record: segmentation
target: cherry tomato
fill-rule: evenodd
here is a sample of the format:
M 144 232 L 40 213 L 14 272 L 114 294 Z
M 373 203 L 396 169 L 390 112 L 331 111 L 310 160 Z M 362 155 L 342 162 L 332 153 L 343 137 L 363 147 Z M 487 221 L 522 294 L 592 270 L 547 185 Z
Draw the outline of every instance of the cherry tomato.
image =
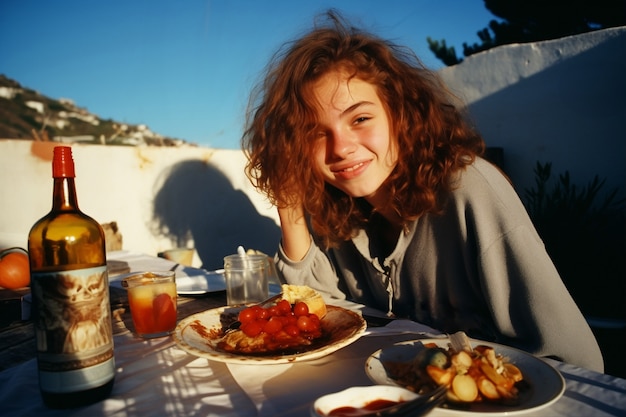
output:
M 240 312 L 238 316 L 238 320 L 243 324 L 254 320 L 256 317 L 255 311 L 251 308 L 246 308 Z
M 303 315 L 298 317 L 297 322 L 297 326 L 300 331 L 305 332 L 310 332 L 312 329 L 312 323 L 308 316 Z
M 279 315 L 277 316 L 275 316 L 282 324 L 284 326 L 290 323 L 287 316 Z
M 276 317 L 270 317 L 270 318 L 264 326 L 263 331 L 269 334 L 274 334 L 278 332 L 283 328 L 283 324 L 279 317 L 274 316 Z
M 258 319 L 257 318 L 256 323 L 261 326 L 261 330 L 263 331 L 263 330 L 267 324 L 269 320 L 267 319 Z
M 309 326 L 308 331 L 310 334 L 317 335 L 321 335 L 321 323 L 319 318 L 316 314 L 312 313 L 308 315 L 309 322 Z
M 250 307 L 254 313 L 256 319 L 257 318 L 261 318 L 261 317 L 264 313 L 263 314 L 264 309 L 260 306 L 259 305 L 255 305 L 251 307 Z
M 263 329 L 263 325 L 260 321 L 254 320 L 244 323 L 242 321 L 242 324 L 240 328 L 246 335 L 250 337 L 254 337 L 260 334 Z
M 283 329 L 287 335 L 291 336 L 292 337 L 297 337 L 300 335 L 300 331 L 297 325 L 293 324 L 289 324 L 285 326 L 284 325 Z
M 280 314 L 280 310 L 276 305 L 272 305 L 272 306 L 268 308 L 268 312 L 270 316 L 270 317 L 279 316 Z
M 320 318 L 316 314 L 312 313 L 308 316 L 312 323 L 318 328 L 322 327 L 321 326 Z
M 258 308 L 260 309 L 256 311 L 256 317 L 259 319 L 268 320 L 271 316 L 268 309 L 262 308 Z
M 292 310 L 291 309 L 291 305 L 288 301 L 283 299 L 276 304 L 276 306 L 281 314 L 286 315 L 291 314 Z
M 308 316 L 309 312 L 309 309 L 307 304 L 303 302 L 298 302 L 294 305 L 293 310 L 293 312 L 295 316 L 299 317 L 300 316 Z

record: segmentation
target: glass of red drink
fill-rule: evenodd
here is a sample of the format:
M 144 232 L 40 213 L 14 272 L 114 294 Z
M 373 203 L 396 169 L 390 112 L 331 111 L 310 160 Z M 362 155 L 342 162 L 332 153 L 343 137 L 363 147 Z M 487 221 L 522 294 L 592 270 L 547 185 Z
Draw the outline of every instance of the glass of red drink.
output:
M 176 327 L 177 317 L 177 295 L 174 271 L 165 271 L 161 272 L 139 272 L 127 277 L 122 280 L 123 287 L 127 288 L 129 305 L 136 335 L 145 338 L 153 338 L 166 336 L 172 333 Z

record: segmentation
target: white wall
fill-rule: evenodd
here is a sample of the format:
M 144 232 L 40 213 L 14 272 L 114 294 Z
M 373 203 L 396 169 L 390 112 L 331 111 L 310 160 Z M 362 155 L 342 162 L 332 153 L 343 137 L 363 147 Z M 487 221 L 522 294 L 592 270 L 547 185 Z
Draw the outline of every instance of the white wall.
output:
M 171 240 L 154 227 L 156 218 L 161 219 L 177 235 L 183 237 L 187 231 L 206 265 L 213 268 L 221 267 L 223 256 L 235 252 L 238 244 L 274 253 L 277 244 L 279 232 L 275 210 L 253 188 L 243 173 L 245 160 L 242 152 L 237 150 L 216 150 L 189 146 L 177 147 L 137 147 L 86 145 L 72 145 L 76 169 L 76 184 L 80 209 L 101 223 L 117 221 L 123 236 L 123 248 L 154 254 L 179 244 L 184 245 L 189 242 Z M 28 233 L 33 223 L 50 211 L 52 198 L 51 158 L 53 144 L 20 140 L 0 140 L 0 214 L 0 248 L 12 245 L 26 247 Z
M 607 179 L 606 188 L 620 187 L 623 197 L 626 190 L 626 26 L 539 43 L 509 45 L 489 50 L 466 58 L 462 64 L 442 69 L 439 73 L 453 91 L 467 102 L 470 114 L 483 134 L 488 145 L 504 149 L 505 167 L 520 193 L 534 184 L 533 171 L 536 161 L 553 163 L 553 175 L 568 170 L 575 184 L 587 184 L 596 174 Z
M 533 169 L 536 161 L 553 163 L 555 174 L 570 170 L 576 183 L 585 183 L 597 174 L 606 179 L 609 187 L 620 187 L 623 196 L 626 189 L 626 137 L 624 128 L 626 81 L 626 28 L 618 28 L 559 40 L 534 44 L 504 46 L 467 58 L 462 64 L 441 70 L 442 76 L 456 92 L 467 100 L 470 111 L 490 146 L 504 147 L 505 167 L 520 192 L 534 183 Z M 244 156 L 240 150 L 216 150 L 189 146 L 171 147 L 73 145 L 77 177 L 76 181 L 80 208 L 101 223 L 117 221 L 123 235 L 125 249 L 154 254 L 182 243 L 171 240 L 155 227 L 155 219 L 160 219 L 175 235 L 183 237 L 187 231 L 207 268 L 221 267 L 223 256 L 235 251 L 238 244 L 273 253 L 279 238 L 278 220 L 275 211 L 251 186 L 243 174 Z M 28 232 L 33 223 L 50 210 L 52 186 L 50 157 L 52 144 L 19 140 L 0 140 L 0 248 L 15 245 L 25 247 Z

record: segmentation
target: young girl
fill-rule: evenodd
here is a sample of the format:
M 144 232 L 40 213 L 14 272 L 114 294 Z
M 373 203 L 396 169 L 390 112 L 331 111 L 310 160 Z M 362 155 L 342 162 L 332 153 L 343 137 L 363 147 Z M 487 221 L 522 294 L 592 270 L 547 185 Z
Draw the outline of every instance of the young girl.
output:
M 277 206 L 283 235 L 277 255 L 277 268 L 285 282 L 310 286 L 330 297 L 344 298 L 415 320 L 448 333 L 463 330 L 471 337 L 514 346 L 541 356 L 549 356 L 602 372 L 602 356 L 590 328 L 562 282 L 514 189 L 500 171 L 481 157 L 484 145 L 480 135 L 468 124 L 444 86 L 411 52 L 347 25 L 331 13 L 330 25 L 316 28 L 278 55 L 253 101 L 243 144 L 249 158 L 247 173 L 254 184 Z

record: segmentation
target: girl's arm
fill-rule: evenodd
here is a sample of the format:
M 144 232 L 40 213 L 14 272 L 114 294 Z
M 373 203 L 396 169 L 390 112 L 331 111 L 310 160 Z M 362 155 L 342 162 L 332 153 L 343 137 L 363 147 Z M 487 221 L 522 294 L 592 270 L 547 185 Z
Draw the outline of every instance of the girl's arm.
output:
M 278 208 L 279 219 L 281 223 L 282 241 L 283 250 L 286 256 L 293 261 L 299 261 L 303 259 L 307 253 L 311 245 L 310 233 L 307 226 L 303 206 L 293 206 Z
M 320 292 L 327 299 L 346 299 L 346 293 L 339 289 L 339 279 L 332 263 L 327 253 L 321 250 L 315 243 L 309 230 L 302 206 L 292 206 L 278 209 L 279 217 L 281 222 L 282 238 L 276 257 L 276 268 L 282 283 L 297 285 L 306 285 Z

